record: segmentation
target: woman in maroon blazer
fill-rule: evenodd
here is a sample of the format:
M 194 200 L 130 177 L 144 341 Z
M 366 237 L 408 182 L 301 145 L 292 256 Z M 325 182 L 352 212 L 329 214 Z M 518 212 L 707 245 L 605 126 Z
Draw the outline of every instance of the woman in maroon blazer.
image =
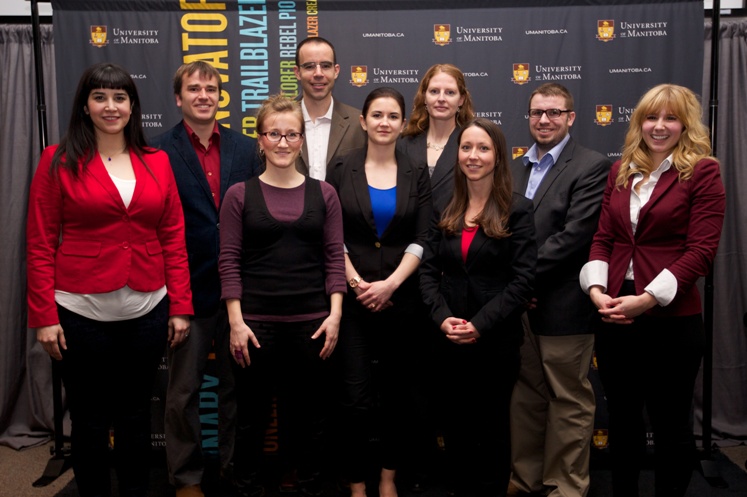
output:
M 31 186 L 27 227 L 27 245 L 29 328 L 35 328 L 38 340 L 49 355 L 60 362 L 72 423 L 72 460 L 80 496 L 109 495 L 109 432 L 113 426 L 120 495 L 146 496 L 148 491 L 148 465 L 150 445 L 150 399 L 154 377 L 168 338 L 173 347 L 188 336 L 192 308 L 182 209 L 167 154 L 146 148 L 141 126 L 141 111 L 137 90 L 126 69 L 105 62 L 86 69 L 79 83 L 68 130 L 59 145 L 44 150 Z
M 701 122 L 701 108 L 697 96 L 686 88 L 665 83 L 649 90 L 641 99 L 632 115 L 621 159 L 612 167 L 603 199 L 601 215 L 588 262 L 581 271 L 581 284 L 599 310 L 601 321 L 596 337 L 596 351 L 600 374 L 605 390 L 610 418 L 610 443 L 614 497 L 634 497 L 638 496 L 638 477 L 646 444 L 643 413 L 645 407 L 653 428 L 655 448 L 656 496 L 684 496 L 691 474 L 695 456 L 690 413 L 694 384 L 702 357 L 704 340 L 700 298 L 695 282 L 707 274 L 717 250 L 725 208 L 725 198 L 717 160 L 712 157 L 708 132 Z

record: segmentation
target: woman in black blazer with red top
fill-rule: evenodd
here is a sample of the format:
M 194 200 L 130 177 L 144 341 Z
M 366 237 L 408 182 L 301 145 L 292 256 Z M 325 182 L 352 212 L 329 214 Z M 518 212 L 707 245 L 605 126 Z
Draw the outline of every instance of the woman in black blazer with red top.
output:
M 432 319 L 442 334 L 438 354 L 442 408 L 444 412 L 444 434 L 450 490 L 459 496 L 482 495 L 505 495 L 510 471 L 509 403 L 519 368 L 519 349 L 522 339 L 521 317 L 532 291 L 537 255 L 532 203 L 522 195 L 513 194 L 505 140 L 498 126 L 486 119 L 478 118 L 465 125 L 460 133 L 454 195 L 431 234 L 420 271 L 420 288 Z
M 643 410 L 645 406 L 654 432 L 656 496 L 677 497 L 685 494 L 696 458 L 690 415 L 694 384 L 703 354 L 704 340 L 700 295 L 694 283 L 709 272 L 719 242 L 725 207 L 725 197 L 717 160 L 711 156 L 709 133 L 701 122 L 702 112 L 698 97 L 687 88 L 666 83 L 653 88 L 642 97 L 631 117 L 621 160 L 612 166 L 604 195 L 598 229 L 592 243 L 589 260 L 580 273 L 580 283 L 598 309 L 601 318 L 595 339 L 599 370 L 608 404 L 613 496 L 618 497 L 637 497 L 638 479 L 646 443 Z
M 432 212 L 431 194 L 427 170 L 415 168 L 405 155 L 395 151 L 396 141 L 404 125 L 405 106 L 403 96 L 393 88 L 382 87 L 371 92 L 363 105 L 361 124 L 369 136 L 366 148 L 353 151 L 337 163 L 328 179 L 337 190 L 342 207 L 346 256 L 346 275 L 350 288 L 344 300 L 338 356 L 343 378 L 343 438 L 346 446 L 342 452 L 353 497 L 364 497 L 369 453 L 367 443 L 377 420 L 381 448 L 379 493 L 381 497 L 396 497 L 395 472 L 404 456 L 410 414 L 416 411 L 408 407 L 412 402 L 412 355 L 417 353 L 418 337 L 425 327 L 425 315 L 419 295 L 416 271 L 420 263 Z M 372 415 L 376 406 L 379 414 L 376 420 Z

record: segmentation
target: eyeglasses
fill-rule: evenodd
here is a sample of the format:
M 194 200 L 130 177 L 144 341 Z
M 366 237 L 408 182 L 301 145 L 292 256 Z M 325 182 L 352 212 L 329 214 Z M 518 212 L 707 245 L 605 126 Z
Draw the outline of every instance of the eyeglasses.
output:
M 537 119 L 541 118 L 543 114 L 547 114 L 548 118 L 553 119 L 560 117 L 564 113 L 572 112 L 572 110 L 550 109 L 529 109 L 528 113 L 529 113 L 530 118 Z
M 295 132 L 291 132 L 286 134 L 282 134 L 276 131 L 269 131 L 271 132 L 258 133 L 263 136 L 268 140 L 275 143 L 280 142 L 284 137 L 287 143 L 296 143 L 300 141 L 303 137 L 303 133 Z
M 300 68 L 306 71 L 314 71 L 318 65 L 323 71 L 328 71 L 333 69 L 335 65 L 333 62 L 327 61 L 320 62 L 308 62 L 300 64 Z

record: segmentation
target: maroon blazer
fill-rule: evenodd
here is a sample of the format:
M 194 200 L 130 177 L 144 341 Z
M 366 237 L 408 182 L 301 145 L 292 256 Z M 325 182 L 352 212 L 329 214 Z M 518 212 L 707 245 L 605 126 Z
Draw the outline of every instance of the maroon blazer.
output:
M 725 209 L 725 195 L 718 163 L 704 158 L 696 165 L 693 176 L 688 181 L 679 181 L 677 171 L 673 166 L 660 177 L 649 200 L 640 212 L 637 230 L 633 235 L 630 219 L 630 185 L 619 189 L 614 185 L 621 162 L 614 164 L 609 174 L 597 232 L 594 237 L 589 259 L 609 262 L 607 295 L 618 296 L 629 263 L 632 257 L 635 276 L 636 293 L 641 294 L 646 286 L 666 267 L 677 279 L 677 293 L 673 301 L 665 307 L 656 306 L 647 313 L 660 316 L 680 316 L 701 313 L 701 300 L 695 282 L 701 277 L 707 274 L 717 251 Z
M 31 185 L 27 225 L 27 263 L 29 328 L 59 324 L 54 296 L 55 289 L 75 293 L 102 293 L 117 290 L 127 285 L 134 290 L 142 292 L 154 291 L 166 285 L 170 303 L 170 315 L 193 314 L 185 241 L 183 213 L 174 178 L 167 156 L 163 151 L 144 155 L 148 169 L 132 151 L 130 155 L 136 179 L 136 185 L 130 205 L 127 209 L 98 154 L 75 179 L 66 168 L 58 168 L 59 175 L 51 174 L 49 170 L 56 145 L 44 149 Z

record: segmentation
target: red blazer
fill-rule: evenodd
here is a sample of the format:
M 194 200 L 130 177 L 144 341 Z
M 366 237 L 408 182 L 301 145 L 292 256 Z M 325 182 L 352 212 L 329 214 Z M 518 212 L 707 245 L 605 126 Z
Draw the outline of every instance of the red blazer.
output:
M 718 163 L 712 160 L 702 160 L 696 165 L 693 176 L 688 181 L 679 181 L 677 170 L 673 166 L 661 176 L 654 189 L 650 199 L 640 211 L 637 232 L 633 236 L 630 218 L 630 186 L 618 189 L 614 184 L 621 162 L 616 162 L 611 169 L 603 199 L 601 215 L 590 253 L 590 260 L 601 260 L 609 263 L 607 294 L 614 297 L 618 295 L 629 263 L 632 257 L 637 295 L 641 294 L 646 286 L 666 267 L 677 279 L 677 293 L 673 301 L 665 307 L 656 306 L 647 313 L 662 316 L 679 316 L 701 313 L 701 300 L 695 282 L 701 277 L 707 274 L 717 251 L 725 209 L 725 195 Z
M 134 153 L 130 155 L 136 179 L 136 185 L 131 203 L 127 209 L 98 154 L 75 179 L 67 169 L 59 168 L 59 175 L 50 174 L 49 168 L 56 146 L 50 146 L 44 150 L 31 185 L 27 225 L 27 263 L 29 327 L 34 328 L 59 323 L 54 295 L 55 289 L 76 293 L 102 293 L 117 290 L 127 285 L 134 290 L 142 292 L 154 291 L 166 284 L 170 305 L 170 315 L 193 314 L 182 208 L 168 156 L 163 152 L 144 155 L 149 171 Z

